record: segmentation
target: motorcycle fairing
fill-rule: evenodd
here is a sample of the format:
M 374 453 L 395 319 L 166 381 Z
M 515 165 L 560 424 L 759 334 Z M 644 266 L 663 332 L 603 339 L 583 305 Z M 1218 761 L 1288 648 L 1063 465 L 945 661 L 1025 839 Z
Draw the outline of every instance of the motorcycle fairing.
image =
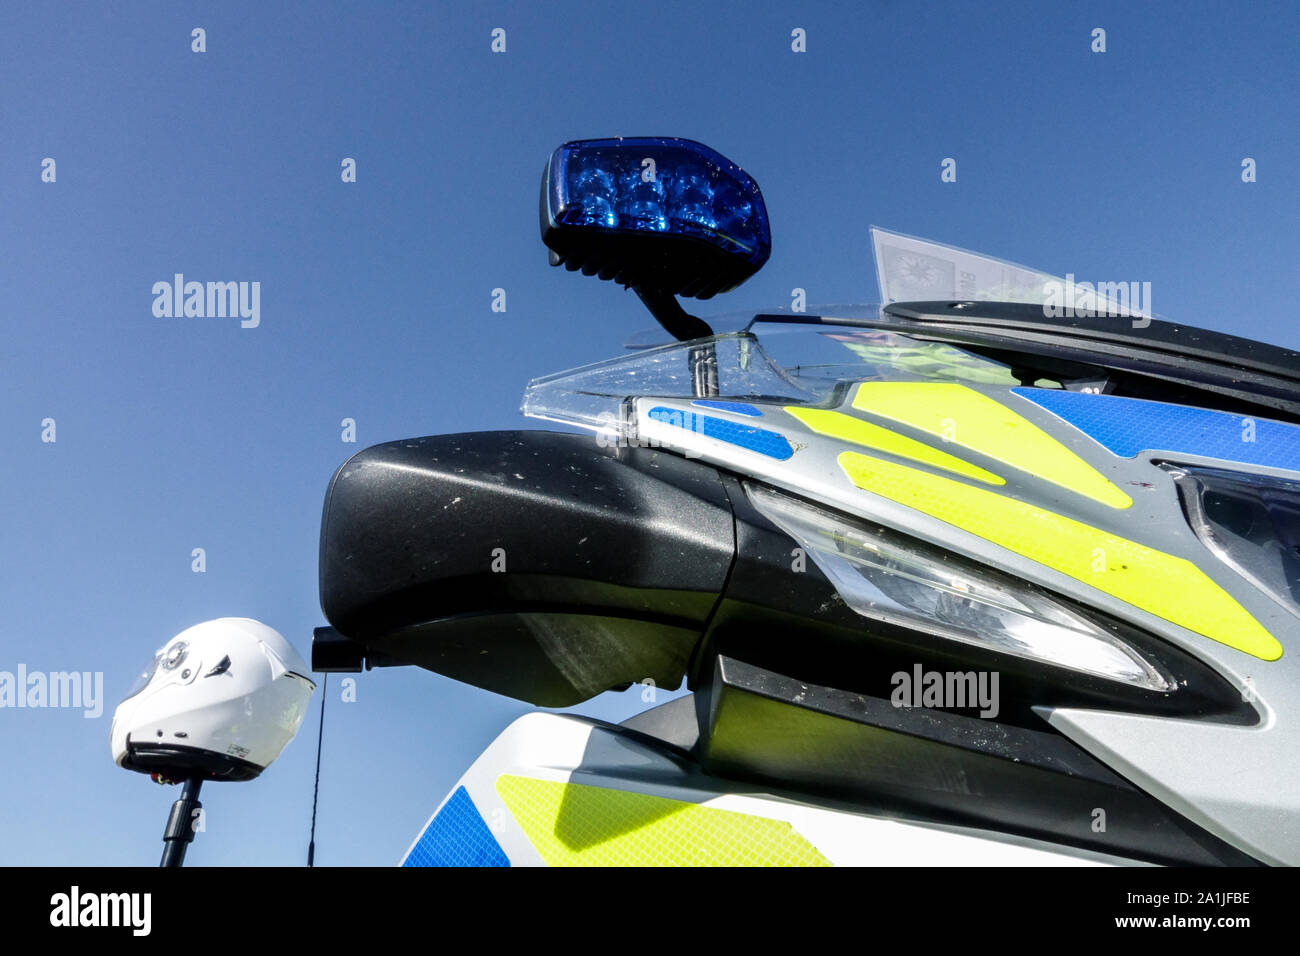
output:
M 432 815 L 402 859 L 403 866 L 462 865 L 474 860 L 514 866 L 633 865 L 658 866 L 707 865 L 979 865 L 1098 865 L 1132 863 L 1131 859 L 966 827 L 926 822 L 881 812 L 855 811 L 836 801 L 815 802 L 793 793 L 729 781 L 703 773 L 685 754 L 631 729 L 570 715 L 534 713 L 518 719 L 478 758 Z

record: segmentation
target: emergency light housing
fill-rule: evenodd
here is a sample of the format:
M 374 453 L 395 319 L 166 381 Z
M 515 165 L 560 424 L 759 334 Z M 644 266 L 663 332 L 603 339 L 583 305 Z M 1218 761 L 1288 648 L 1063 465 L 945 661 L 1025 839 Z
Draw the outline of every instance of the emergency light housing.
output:
M 686 139 L 649 137 L 582 140 L 565 143 L 553 152 L 545 170 L 540 208 L 542 239 L 550 250 L 550 264 L 615 281 L 646 294 L 706 299 L 740 285 L 766 263 L 771 251 L 769 223 L 761 192 L 752 176 L 708 146 Z

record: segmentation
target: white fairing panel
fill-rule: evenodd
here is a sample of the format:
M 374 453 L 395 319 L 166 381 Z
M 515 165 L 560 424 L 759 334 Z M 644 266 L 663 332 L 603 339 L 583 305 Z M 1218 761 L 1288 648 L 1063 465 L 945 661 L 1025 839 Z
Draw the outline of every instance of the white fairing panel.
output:
M 402 860 L 404 866 L 471 865 L 652 865 L 1033 866 L 1132 864 L 1129 860 L 974 829 L 918 823 L 862 813 L 777 792 L 746 788 L 699 772 L 694 765 L 646 737 L 601 722 L 575 716 L 537 713 L 519 718 L 484 752 L 434 813 Z

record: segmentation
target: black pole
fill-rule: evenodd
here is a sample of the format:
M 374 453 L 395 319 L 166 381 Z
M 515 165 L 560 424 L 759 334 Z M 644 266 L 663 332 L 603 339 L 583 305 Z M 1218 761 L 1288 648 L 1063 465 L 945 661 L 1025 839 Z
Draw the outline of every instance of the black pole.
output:
M 200 777 L 191 777 L 184 782 L 181 796 L 173 804 L 164 834 L 164 849 L 159 867 L 182 867 L 189 843 L 193 841 L 195 834 L 193 826 L 195 811 L 201 810 L 202 806 L 198 799 L 202 781 Z

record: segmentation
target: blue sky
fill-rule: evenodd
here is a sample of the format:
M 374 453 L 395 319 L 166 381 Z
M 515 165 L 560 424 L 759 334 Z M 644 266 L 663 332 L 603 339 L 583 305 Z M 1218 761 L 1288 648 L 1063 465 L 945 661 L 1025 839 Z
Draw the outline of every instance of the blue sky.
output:
M 0 559 L 0 669 L 103 671 L 107 703 L 99 720 L 68 710 L 1 709 L 0 864 L 154 864 L 173 790 L 113 767 L 107 746 L 112 709 L 151 650 L 188 625 L 224 615 L 253 616 L 280 630 L 306 655 L 320 612 L 315 581 L 320 507 L 332 471 L 359 447 L 415 435 L 523 426 L 517 405 L 528 378 L 611 356 L 650 321 L 631 294 L 548 267 L 537 229 L 538 178 L 549 151 L 568 138 L 671 134 L 703 140 L 745 167 L 763 187 L 775 236 L 770 264 L 716 310 L 786 306 L 796 286 L 814 303 L 876 300 L 868 227 L 878 225 L 1084 279 L 1152 282 L 1154 310 L 1168 317 L 1296 348 L 1300 290 L 1296 45 L 1300 16 L 1292 3 L 691 3 L 556 3 L 253 3 L 7 4 L 0 8 L 0 300 L 4 313 Z M 468 763 L 526 706 L 412 668 L 361 674 L 356 703 L 342 704 L 331 679 L 317 839 L 319 865 L 393 864 Z M 189 853 L 192 864 L 297 864 L 305 860 L 319 697 L 300 736 L 261 780 L 206 787 L 208 826 Z M 151 286 L 180 272 L 195 280 L 261 282 L 261 323 L 153 316 Z M 607 695 L 581 710 L 619 718 L 643 706 L 637 695 Z M 356 419 L 358 445 L 340 442 L 341 419 Z M 357 182 L 340 182 L 342 158 L 356 158 Z M 957 182 L 939 181 L 944 157 L 957 159 Z M 1106 29 L 1106 53 L 1089 52 L 1094 27 Z M 1258 182 L 1241 182 L 1242 158 L 1256 160 Z M 807 53 L 791 52 L 793 28 L 807 30 Z M 191 52 L 192 28 L 206 29 L 206 53 Z M 194 547 L 206 549 L 207 572 L 190 571 Z M 57 442 L 40 441 L 44 418 L 56 419 Z M 506 29 L 506 53 L 490 52 L 495 27 Z M 507 291 L 506 313 L 489 308 L 496 287 Z M 56 182 L 41 182 L 43 158 L 55 159 Z

